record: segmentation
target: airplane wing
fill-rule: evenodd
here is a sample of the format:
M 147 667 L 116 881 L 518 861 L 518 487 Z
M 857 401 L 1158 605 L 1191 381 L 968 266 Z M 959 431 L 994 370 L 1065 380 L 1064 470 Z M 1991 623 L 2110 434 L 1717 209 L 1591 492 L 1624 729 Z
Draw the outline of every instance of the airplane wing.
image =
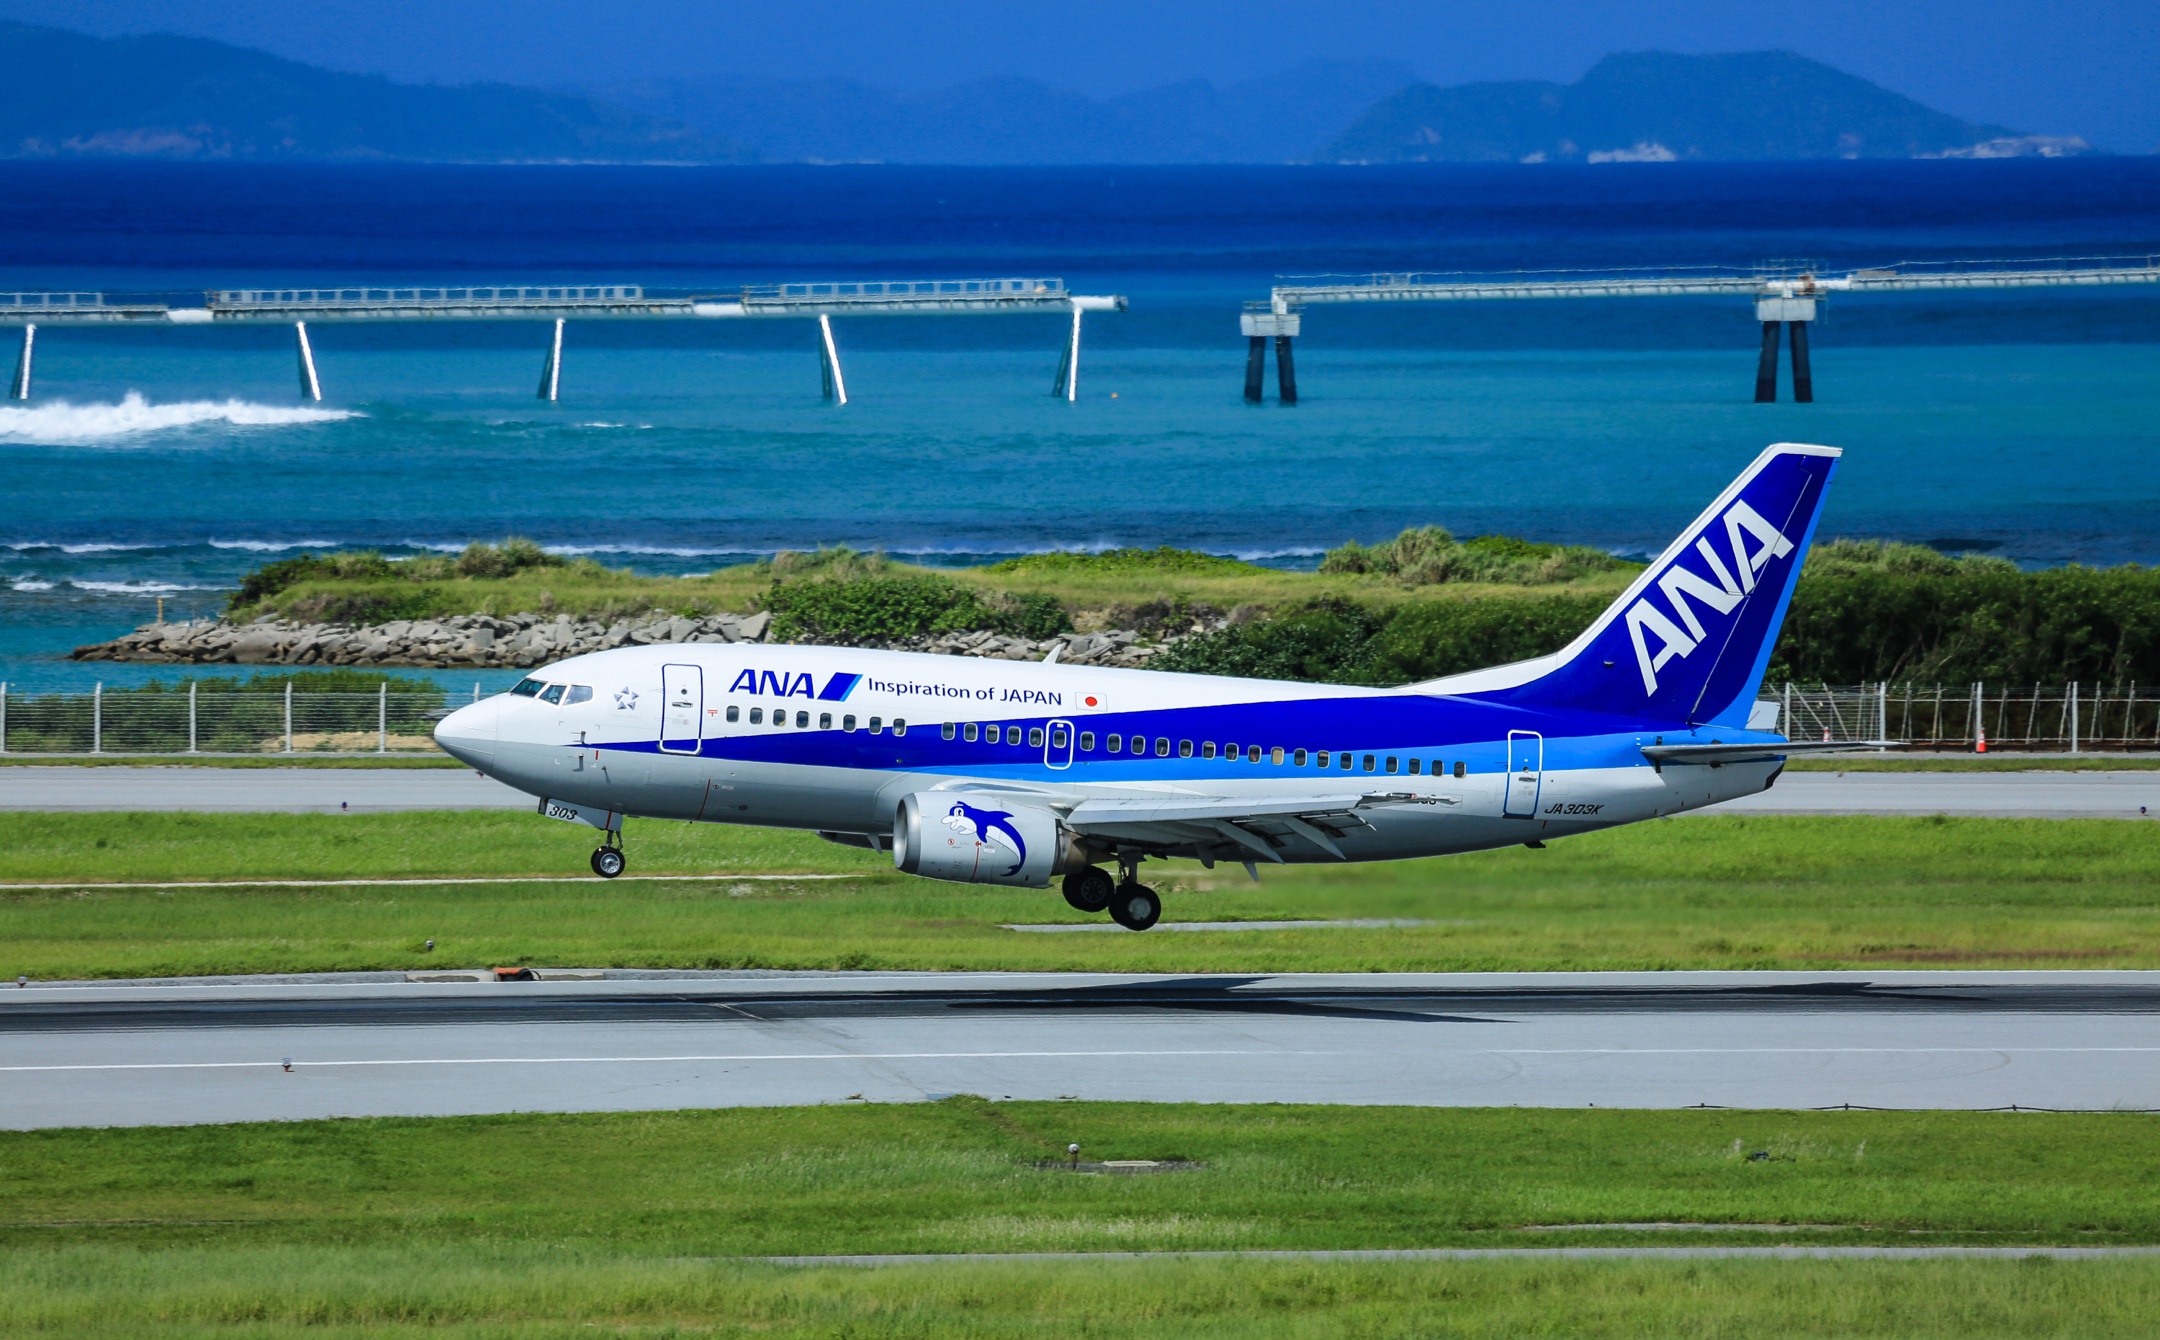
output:
M 1069 827 L 1088 835 L 1174 849 L 1209 850 L 1233 847 L 1239 859 L 1261 858 L 1282 863 L 1281 849 L 1292 843 L 1301 843 L 1337 859 L 1346 859 L 1338 843 L 1346 831 L 1367 826 L 1360 812 L 1384 806 L 1415 804 L 1457 805 L 1459 798 L 1398 793 L 1341 792 L 1303 796 L 1234 798 L 1166 793 L 1093 798 L 1078 803 L 1066 817 Z
M 1906 742 L 1887 740 L 1876 741 L 1715 743 L 1703 744 L 1642 746 L 1641 753 L 1654 764 L 1707 764 L 1712 765 L 1769 760 L 1801 754 L 1852 752 L 1900 747 Z

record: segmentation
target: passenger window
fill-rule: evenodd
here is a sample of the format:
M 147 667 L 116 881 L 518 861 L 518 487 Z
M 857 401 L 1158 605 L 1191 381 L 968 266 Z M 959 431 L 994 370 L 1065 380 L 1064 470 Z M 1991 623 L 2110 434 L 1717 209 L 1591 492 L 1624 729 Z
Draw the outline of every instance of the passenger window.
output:
M 566 685 L 552 685 L 539 695 L 540 700 L 553 704 L 559 704 L 562 699 Z
M 892 731 L 897 736 L 904 736 L 907 728 L 906 720 L 895 718 L 892 724 Z
M 1179 743 L 1179 756 L 1189 758 L 1193 756 L 1194 750 L 1194 745 L 1192 741 L 1188 740 L 1181 740 Z
M 948 741 L 956 738 L 957 728 L 954 723 L 943 723 L 940 728 L 941 738 Z
M 963 738 L 968 742 L 976 742 L 980 736 L 980 730 L 977 723 L 966 723 L 963 729 Z
M 1394 774 L 1398 772 L 1399 764 L 1399 759 L 1395 756 L 1388 756 L 1385 761 L 1385 771 L 1389 774 Z
M 1262 753 L 1262 747 L 1257 745 L 1250 745 L 1247 751 L 1247 760 L 1252 763 L 1257 763 L 1261 761 Z
M 1171 741 L 1166 737 L 1156 737 L 1154 744 L 1154 751 L 1157 757 L 1169 757 Z
M 1027 735 L 1027 744 L 1031 747 L 1041 748 L 1044 741 L 1044 733 L 1042 728 L 1029 728 Z
M 993 744 L 1000 743 L 1002 738 L 1000 724 L 991 724 L 986 729 L 987 733 L 986 737 L 988 742 Z
M 740 714 L 741 710 L 739 705 L 729 705 L 726 710 L 726 720 L 730 723 L 737 723 L 740 719 Z
M 1294 762 L 1295 766 L 1303 767 L 1307 765 L 1308 757 L 1308 752 L 1304 749 L 1297 749 L 1294 755 Z M 1326 766 L 1323 761 L 1322 766 Z
M 544 681 L 534 678 L 527 678 L 522 680 L 510 690 L 511 695 L 533 697 L 538 696 L 545 685 Z
M 882 733 L 883 726 L 882 717 L 873 716 L 868 719 L 868 730 L 870 734 L 875 735 Z
M 1362 765 L 1363 771 L 1370 773 L 1375 771 L 1375 756 L 1371 755 L 1363 755 Z
M 1279 766 L 1283 764 L 1285 759 L 1285 750 L 1281 747 L 1274 747 L 1271 751 L 1271 761 L 1273 765 Z
M 1234 743 L 1224 743 L 1223 748 L 1223 757 L 1228 760 L 1235 761 L 1241 756 L 1241 747 Z
M 1351 754 L 1345 752 L 1338 755 L 1340 770 L 1351 770 L 1353 767 L 1353 759 Z
M 849 732 L 853 732 L 856 728 L 856 718 L 852 715 L 845 715 L 842 720 L 843 721 L 842 730 Z
M 1457 778 L 1463 778 L 1466 774 L 1466 764 L 1462 761 L 1456 761 L 1453 767 L 1453 776 Z
M 810 713 L 806 710 L 796 712 L 795 724 L 797 728 L 807 729 L 810 724 Z
M 819 717 L 819 729 L 824 730 L 831 730 L 834 719 L 830 713 L 821 713 Z
M 1202 757 L 1208 759 L 1213 759 L 1217 757 L 1217 746 L 1215 742 L 1211 741 L 1203 742 L 1202 749 Z
M 1322 769 L 1330 767 L 1331 755 L 1330 751 L 1319 751 L 1317 754 L 1317 766 Z
M 1421 770 L 1421 760 L 1413 757 L 1407 760 L 1407 772 L 1411 775 L 1419 775 Z
M 581 685 L 575 685 L 570 687 L 564 697 L 563 702 L 566 706 L 590 701 L 594 695 L 591 686 Z
M 1061 749 L 1066 748 L 1069 737 L 1068 729 L 1063 726 L 1054 726 L 1051 730 L 1051 744 L 1053 748 Z
M 1092 751 L 1095 747 L 1095 734 L 1090 731 L 1082 731 L 1078 738 L 1079 748 L 1083 751 Z
M 1123 738 L 1120 734 L 1113 733 L 1106 736 L 1106 751 L 1112 754 L 1121 753 Z
M 764 714 L 762 707 L 751 707 L 749 715 L 749 720 L 750 724 L 762 724 Z

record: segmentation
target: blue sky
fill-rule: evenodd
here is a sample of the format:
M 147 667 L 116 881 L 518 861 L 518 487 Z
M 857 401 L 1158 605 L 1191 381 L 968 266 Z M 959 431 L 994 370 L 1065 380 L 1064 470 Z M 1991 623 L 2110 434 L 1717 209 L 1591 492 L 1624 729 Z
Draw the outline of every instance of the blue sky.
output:
M 1093 0 L 1052 4 L 1010 0 L 799 0 L 716 3 L 711 0 L 0 0 L 0 16 L 108 34 L 168 31 L 215 38 L 333 67 L 443 83 L 489 79 L 555 85 L 647 77 L 730 73 L 757 79 L 844 76 L 895 88 L 926 88 L 989 75 L 1018 75 L 1101 95 L 1197 76 L 1227 81 L 1266 75 L 1315 58 L 1402 60 L 1436 83 L 1531 77 L 1571 81 L 1600 56 L 1614 50 L 1732 51 L 1782 47 L 1834 64 L 1956 114 L 2040 133 L 2082 134 L 2120 152 L 2160 150 L 2160 0 L 1477 0 Z

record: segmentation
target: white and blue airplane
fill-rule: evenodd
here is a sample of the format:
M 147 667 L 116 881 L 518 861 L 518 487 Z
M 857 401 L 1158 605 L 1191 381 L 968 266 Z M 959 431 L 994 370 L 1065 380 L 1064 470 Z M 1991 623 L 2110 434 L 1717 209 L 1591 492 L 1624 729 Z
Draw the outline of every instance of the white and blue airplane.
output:
M 1058 877 L 1069 904 L 1141 931 L 1160 918 L 1160 898 L 1138 878 L 1143 860 L 1175 857 L 1246 864 L 1388 860 L 1528 844 L 1694 809 L 1769 788 L 1792 753 L 1845 746 L 1790 743 L 1776 732 L 1775 707 L 1755 700 L 1840 453 L 1822 445 L 1768 447 L 1591 626 L 1560 651 L 1535 659 L 1387 690 L 845 648 L 740 643 L 633 646 L 568 658 L 441 720 L 435 736 L 445 750 L 480 771 L 540 798 L 539 813 L 602 830 L 591 868 L 610 879 L 626 868 L 620 835 L 625 815 L 807 829 L 833 841 L 890 853 L 901 872 L 950 881 L 1042 888 Z

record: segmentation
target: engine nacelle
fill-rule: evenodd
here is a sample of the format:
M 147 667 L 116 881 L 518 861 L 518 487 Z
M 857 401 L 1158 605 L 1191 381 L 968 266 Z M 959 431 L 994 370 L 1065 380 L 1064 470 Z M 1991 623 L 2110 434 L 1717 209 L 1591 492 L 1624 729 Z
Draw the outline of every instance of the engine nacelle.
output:
M 916 792 L 901 799 L 893 830 L 893 861 L 901 872 L 957 882 L 1043 887 L 1051 877 L 1087 864 L 1085 841 L 1065 828 L 1057 815 L 1047 809 L 1015 805 L 980 793 Z

